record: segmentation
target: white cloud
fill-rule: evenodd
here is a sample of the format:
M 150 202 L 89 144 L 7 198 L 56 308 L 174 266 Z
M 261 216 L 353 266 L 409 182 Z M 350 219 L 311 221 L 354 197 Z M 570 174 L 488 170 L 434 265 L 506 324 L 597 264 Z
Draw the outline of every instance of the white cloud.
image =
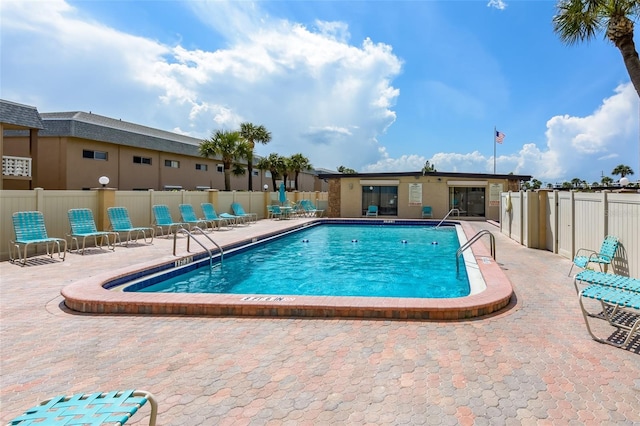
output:
M 490 7 L 495 8 L 500 10 L 504 10 L 507 6 L 507 4 L 502 0 L 490 0 L 487 5 L 487 7 Z

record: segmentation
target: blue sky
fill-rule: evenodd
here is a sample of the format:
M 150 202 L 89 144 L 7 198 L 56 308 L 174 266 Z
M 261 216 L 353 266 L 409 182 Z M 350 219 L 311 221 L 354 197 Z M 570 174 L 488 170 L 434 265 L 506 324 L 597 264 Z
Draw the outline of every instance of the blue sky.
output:
M 528 174 L 548 184 L 579 178 L 591 183 L 609 175 L 617 164 L 629 165 L 640 177 L 640 104 L 617 49 L 601 37 L 587 44 L 565 46 L 552 30 L 555 1 L 197 1 L 3 0 L 0 4 L 0 98 L 37 107 L 40 112 L 86 111 L 204 139 L 217 129 L 237 129 L 244 120 L 265 125 L 272 134 L 272 143 L 255 148 L 258 155 L 303 153 L 315 167 L 335 170 L 340 164 L 364 172 L 416 171 L 429 160 L 439 171 L 493 173 L 494 127 L 505 134 L 504 144 L 497 144 L 496 173 Z

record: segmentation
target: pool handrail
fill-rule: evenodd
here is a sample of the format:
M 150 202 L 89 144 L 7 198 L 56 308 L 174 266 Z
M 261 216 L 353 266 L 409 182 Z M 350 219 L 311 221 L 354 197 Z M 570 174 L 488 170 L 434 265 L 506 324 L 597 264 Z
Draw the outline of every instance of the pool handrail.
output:
M 460 213 L 460 210 L 456 208 L 452 208 L 438 224 L 437 223 L 436 229 L 438 229 L 443 222 L 455 211 L 459 217 Z
M 206 250 L 209 255 L 209 259 L 210 269 L 213 269 L 213 264 L 212 260 L 213 256 L 211 250 L 204 245 L 197 239 L 196 239 L 192 231 L 198 231 L 205 237 L 213 244 L 217 247 L 220 253 L 220 266 L 222 266 L 224 253 L 222 247 L 218 244 L 198 226 L 194 226 L 189 230 L 182 228 L 178 229 L 174 234 L 173 245 L 173 255 L 176 256 L 176 251 L 177 233 L 183 233 L 187 234 L 187 252 L 190 252 L 190 240 L 192 239 L 205 250 Z
M 480 239 L 484 235 L 490 235 L 490 249 L 492 258 L 495 260 L 495 237 L 490 231 L 486 230 L 482 230 L 477 233 L 456 251 L 456 271 L 459 272 L 459 259 L 460 255 L 474 243 Z

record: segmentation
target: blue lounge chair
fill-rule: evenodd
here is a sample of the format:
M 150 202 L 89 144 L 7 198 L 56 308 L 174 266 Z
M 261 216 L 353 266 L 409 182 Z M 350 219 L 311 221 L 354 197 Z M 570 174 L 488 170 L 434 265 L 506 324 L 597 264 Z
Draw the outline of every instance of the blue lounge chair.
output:
M 147 243 L 147 233 L 150 233 L 150 242 L 152 244 L 155 232 L 153 228 L 149 227 L 133 227 L 128 211 L 125 207 L 109 207 L 107 211 L 110 222 L 110 230 L 116 234 L 119 245 L 121 242 L 120 233 L 126 233 L 127 237 L 125 244 L 126 246 L 132 239 L 134 233 L 136 242 L 142 234 L 145 243 Z
M 377 217 L 378 215 L 378 207 L 375 205 L 370 205 L 367 210 L 366 215 L 368 217 Z
M 49 237 L 46 230 L 43 214 L 38 211 L 13 212 L 12 219 L 15 237 L 15 239 L 9 242 L 9 247 L 10 261 L 13 262 L 17 259 L 23 267 L 26 263 L 28 249 L 29 245 L 38 245 L 42 244 L 46 246 L 47 255 L 53 259 L 54 248 L 57 248 L 58 257 L 64 261 L 67 248 L 67 240 L 61 238 Z M 61 242 L 65 246 L 61 250 Z M 14 251 L 17 251 L 17 258 L 16 257 Z M 20 251 L 23 247 L 23 252 Z
M 271 208 L 271 212 L 272 218 L 276 218 L 280 220 L 283 219 L 287 219 L 288 217 L 284 210 L 279 207 L 281 206 L 276 205 L 272 205 Z
M 587 329 L 592 338 L 596 341 L 618 347 L 624 347 L 631 342 L 634 335 L 640 333 L 640 292 L 622 290 L 617 288 L 593 284 L 581 290 L 579 297 L 579 302 L 583 315 Z M 590 326 L 589 318 L 600 318 L 604 319 L 612 326 L 620 330 L 626 331 L 627 335 L 623 342 L 617 343 L 609 339 L 599 337 L 595 335 Z M 602 309 L 601 315 L 596 315 L 589 312 L 584 305 L 585 299 L 591 299 L 600 302 Z
M 95 222 L 92 211 L 86 208 L 72 209 L 68 210 L 68 217 L 71 230 L 68 236 L 71 237 L 71 245 L 70 249 L 73 250 L 74 242 L 76 247 L 76 251 L 80 251 L 84 256 L 87 238 L 93 238 L 95 246 L 102 248 L 106 242 L 108 249 L 114 250 L 117 237 L 114 232 L 102 231 L 98 231 Z M 82 247 L 80 250 L 79 239 L 82 239 Z M 113 237 L 114 242 L 111 245 L 111 237 Z M 97 243 L 100 238 L 100 244 Z
M 220 229 L 223 225 L 229 228 L 236 223 L 237 217 L 227 214 L 224 218 L 223 215 L 225 214 L 219 216 L 216 211 L 212 203 L 201 203 L 201 208 L 203 212 L 204 219 L 214 224 Z
M 430 206 L 423 206 L 422 209 L 422 218 L 433 218 L 432 207 Z
M 152 426 L 156 425 L 158 406 L 155 398 L 151 393 L 141 390 L 128 390 L 124 391 L 114 391 L 106 393 L 80 394 L 68 396 L 58 396 L 42 402 L 11 421 L 7 424 L 12 426 L 25 425 L 92 425 L 113 424 L 123 425 L 143 406 L 149 401 L 151 409 L 149 425 Z
M 590 284 L 594 284 L 611 287 L 623 290 L 630 291 L 640 292 L 640 279 L 633 278 L 624 276 L 597 271 L 589 270 L 584 270 L 575 275 L 573 280 L 576 291 L 579 295 L 579 283 L 588 285 Z
M 231 207 L 234 215 L 246 218 L 248 221 L 252 221 L 257 222 L 257 214 L 255 213 L 247 213 L 244 209 L 240 203 L 235 202 L 231 204 Z
M 159 234 L 164 236 L 163 229 L 167 227 L 167 237 L 171 234 L 177 232 L 180 228 L 184 228 L 187 224 L 180 222 L 174 222 L 169 209 L 168 205 L 154 205 L 152 208 L 154 219 L 154 224 L 155 228 L 159 230 Z
M 307 216 L 314 217 L 321 217 L 323 214 L 324 210 L 318 209 L 316 207 L 311 200 L 305 199 L 304 199 L 299 202 L 306 213 L 305 215 Z
M 603 242 L 599 251 L 598 252 L 585 248 L 581 248 L 577 251 L 568 275 L 570 277 L 573 267 L 577 266 L 584 269 L 591 263 L 597 263 L 601 271 L 603 270 L 602 266 L 612 265 L 613 260 L 619 244 L 618 238 L 613 236 L 607 236 Z
M 180 204 L 179 208 L 183 222 L 187 224 L 190 228 L 196 226 L 202 229 L 210 228 L 213 229 L 213 225 L 212 221 L 207 220 L 198 218 L 192 205 L 190 204 Z

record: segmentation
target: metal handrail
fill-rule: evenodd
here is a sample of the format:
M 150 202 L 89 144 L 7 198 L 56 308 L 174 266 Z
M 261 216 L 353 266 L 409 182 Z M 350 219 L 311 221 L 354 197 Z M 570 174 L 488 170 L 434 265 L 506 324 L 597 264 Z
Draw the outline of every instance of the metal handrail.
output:
M 213 267 L 213 262 L 212 261 L 213 255 L 210 249 L 205 246 L 197 239 L 195 237 L 191 231 L 197 230 L 213 244 L 217 247 L 220 253 L 220 264 L 222 267 L 224 252 L 222 247 L 218 244 L 211 238 L 198 226 L 193 226 L 190 231 L 183 227 L 179 228 L 174 234 L 173 245 L 173 255 L 176 256 L 176 249 L 177 233 L 183 233 L 188 235 L 187 244 L 187 252 L 190 252 L 190 242 L 192 238 L 199 245 L 208 252 L 209 256 L 210 269 L 214 268 Z
M 457 250 L 456 255 L 456 266 L 457 272 L 459 269 L 459 259 L 460 255 L 474 243 L 480 239 L 484 235 L 490 235 L 490 249 L 492 258 L 495 260 L 495 237 L 490 231 L 486 230 L 481 230 L 470 239 L 462 246 Z
M 455 211 L 459 217 L 460 215 L 460 210 L 456 208 L 452 208 L 438 224 L 436 227 L 437 230 L 441 224 Z

